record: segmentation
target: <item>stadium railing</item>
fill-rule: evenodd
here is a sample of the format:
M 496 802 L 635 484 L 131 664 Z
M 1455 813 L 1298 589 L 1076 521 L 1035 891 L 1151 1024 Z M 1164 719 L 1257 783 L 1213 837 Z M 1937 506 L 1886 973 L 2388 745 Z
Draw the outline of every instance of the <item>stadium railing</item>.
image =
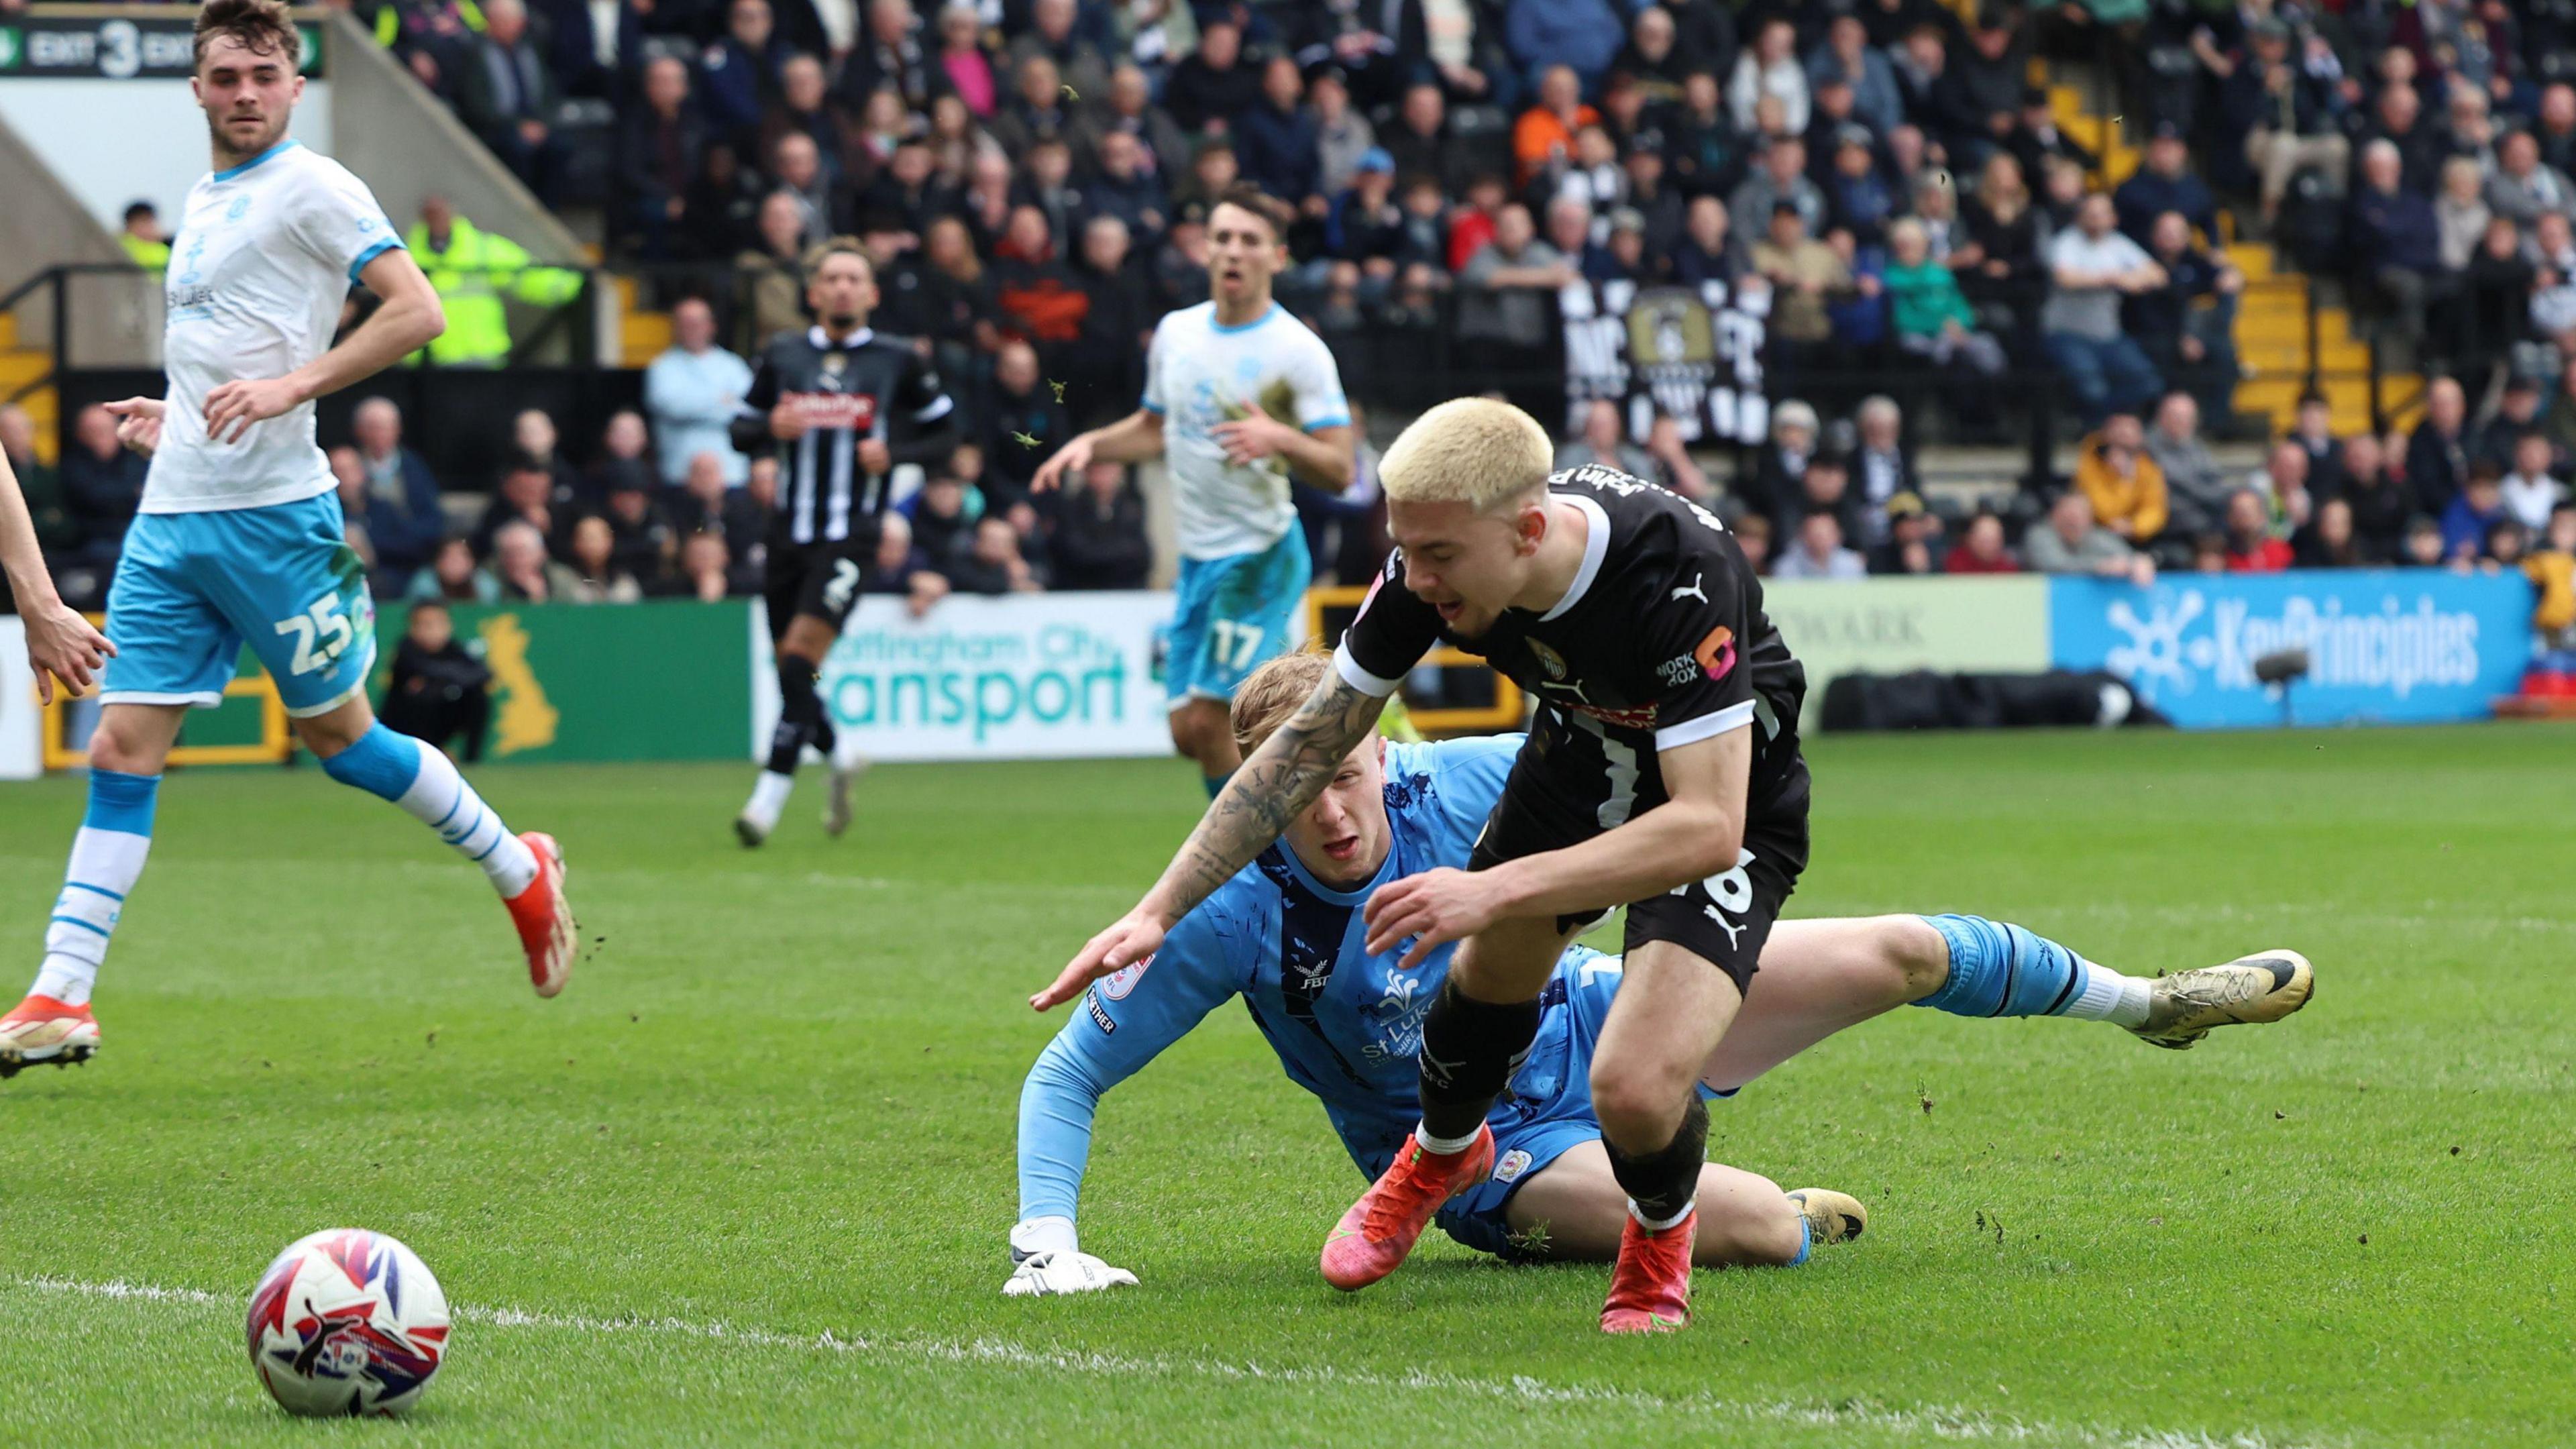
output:
M 2041 487 L 2057 482 L 2056 449 L 2086 432 L 2037 324 L 2047 291 L 2044 284 L 1985 296 L 1987 317 L 2008 319 L 1994 329 L 2012 361 L 2004 375 L 1987 379 L 1955 364 L 1945 368 L 1896 347 L 1892 333 L 1864 346 L 1838 340 L 1799 347 L 1773 338 L 1766 352 L 1764 393 L 1774 404 L 1794 398 L 1809 402 L 1827 420 L 1846 418 L 1868 394 L 1885 393 L 1904 407 L 1911 429 L 1928 416 L 1940 419 L 1939 441 L 2013 447 L 2026 457 L 2022 482 Z M 2370 429 L 2381 432 L 2414 401 L 2414 393 L 2398 379 L 2374 337 L 2329 343 L 2323 338 L 2325 308 L 2311 279 L 2296 276 L 2250 277 L 2217 321 L 2237 352 L 2238 370 L 2233 380 L 2202 382 L 2186 371 L 2166 371 L 2165 384 L 2223 395 L 2235 421 L 2204 408 L 2204 429 L 2258 438 L 2273 430 L 2303 392 L 2315 391 L 2366 406 Z M 2330 366 L 2328 357 L 2357 353 L 2360 361 Z M 2271 314 L 2269 326 L 2245 325 L 2257 311 Z M 2205 298 L 2194 312 L 2210 319 L 2214 308 Z M 2291 341 L 2280 338 L 2286 318 Z
M 69 263 L 44 268 L 0 293 L 0 314 L 14 319 L 18 350 L 43 349 L 44 366 L 10 386 L 0 402 L 20 402 L 50 387 L 60 389 L 56 417 L 59 445 L 68 447 L 80 406 L 112 396 L 160 394 L 160 349 L 165 295 L 161 273 L 123 263 Z M 525 369 L 591 370 L 601 363 L 599 328 L 591 324 L 607 274 L 591 267 L 551 267 L 477 273 L 442 267 L 434 275 L 478 279 L 502 294 L 510 347 L 505 357 L 489 365 L 408 365 L 389 370 L 369 385 L 377 392 L 406 373 L 497 374 Z M 580 285 L 555 301 L 528 302 L 523 281 L 535 271 L 578 275 Z M 84 386 L 84 378 L 118 378 L 115 390 Z M 359 292 L 362 316 L 370 302 Z

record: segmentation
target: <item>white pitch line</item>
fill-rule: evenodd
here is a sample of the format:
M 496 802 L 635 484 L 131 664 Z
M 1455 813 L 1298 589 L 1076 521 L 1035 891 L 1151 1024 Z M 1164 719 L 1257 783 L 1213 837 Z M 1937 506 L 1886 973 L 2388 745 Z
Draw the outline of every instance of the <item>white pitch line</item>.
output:
M 1305 1385 L 1360 1394 L 1424 1391 L 1549 1406 L 1601 1406 L 1827 1429 L 1872 1429 L 1948 1440 L 2078 1446 L 2088 1449 L 2319 1449 L 2352 1441 L 2279 1440 L 2254 1430 L 2215 1436 L 2194 1432 L 2146 1431 L 2023 1420 L 1960 1407 L 1896 1408 L 1854 1402 L 1734 1401 L 1699 1393 L 1668 1396 L 1635 1390 L 1549 1382 L 1522 1374 L 1496 1380 L 1428 1371 L 1388 1374 L 1320 1367 L 1270 1367 L 1251 1362 L 1133 1357 L 1084 1351 L 1034 1348 L 991 1337 L 962 1341 L 904 1339 L 880 1340 L 832 1333 L 796 1334 L 711 1321 L 633 1317 L 605 1318 L 479 1305 L 454 1305 L 454 1321 L 490 1328 L 689 1338 L 758 1348 L 1098 1375 L 1200 1378 L 1231 1382 Z M 89 1298 L 197 1308 L 241 1309 L 246 1299 L 199 1290 L 114 1281 L 97 1284 L 39 1276 L 14 1280 L 17 1287 Z

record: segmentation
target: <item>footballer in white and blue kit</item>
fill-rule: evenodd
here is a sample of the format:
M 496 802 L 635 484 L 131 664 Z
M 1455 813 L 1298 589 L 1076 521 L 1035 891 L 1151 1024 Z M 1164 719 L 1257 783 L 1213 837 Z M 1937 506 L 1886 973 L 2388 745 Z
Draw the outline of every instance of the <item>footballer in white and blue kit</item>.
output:
M 1099 1100 L 1229 1001 L 1239 999 L 1293 1083 L 1316 1097 L 1359 1173 L 1374 1181 L 1413 1137 L 1420 1114 L 1418 1063 L 1424 1015 L 1446 976 L 1455 946 L 1441 945 L 1411 970 L 1400 966 L 1405 942 L 1371 954 L 1361 909 L 1380 886 L 1435 868 L 1463 866 L 1498 804 L 1522 735 L 1418 745 L 1362 742 L 1325 796 L 1256 859 L 1177 922 L 1153 956 L 1094 982 L 1028 1073 L 1019 1102 L 1020 1219 L 1012 1232 L 1012 1296 L 1086 1291 L 1136 1281 L 1080 1247 L 1078 1206 Z M 1828 1035 L 1906 1003 L 1976 1018 L 2044 1016 L 2111 1021 L 2163 1046 L 2188 1046 L 2216 1025 L 2276 1019 L 2297 1006 L 2274 998 L 2293 984 L 2304 1002 L 2309 968 L 2294 952 L 2273 952 L 2149 981 L 2120 974 L 2022 927 L 1964 914 L 1782 922 L 1775 926 L 1742 1013 L 1702 1072 L 1701 1099 L 1722 1098 Z M 1443 1206 L 1435 1221 L 1458 1243 L 1505 1258 L 1611 1259 L 1629 1208 L 1601 1146 L 1589 1080 L 1595 1048 L 1621 980 L 1621 960 L 1578 945 L 1567 949 L 1539 996 L 1540 1027 L 1487 1120 L 1495 1139 L 1491 1168 Z M 1701 1169 L 1699 1263 L 1800 1263 L 1813 1245 L 1858 1235 L 1867 1214 L 1851 1195 L 1813 1187 L 1787 1193 L 1752 1172 L 1709 1164 Z M 1266 665 L 1247 694 L 1300 700 L 1327 665 L 1309 654 Z M 1544 1191 L 1547 1210 L 1519 1208 L 1515 1199 Z
M 195 93 L 207 114 L 216 168 L 191 189 L 165 279 L 167 397 L 113 403 L 123 439 L 153 460 L 110 590 L 101 719 L 91 741 L 90 803 L 48 924 L 43 960 L 30 996 L 0 1021 L 0 1077 L 32 1063 L 85 1061 L 100 1040 L 90 998 L 100 964 L 148 853 L 162 767 L 187 708 L 218 705 L 246 643 L 271 677 L 299 736 L 331 777 L 399 804 L 485 872 L 509 907 L 537 992 L 553 996 L 570 970 L 573 935 L 558 847 L 544 834 L 513 835 L 443 755 L 377 723 L 363 691 L 374 657 L 374 608 L 315 429 L 314 399 L 378 372 L 444 330 L 437 298 L 366 186 L 345 168 L 285 136 L 301 82 L 301 40 L 278 0 L 209 0 L 197 18 Z M 361 283 L 385 304 L 336 348 L 331 341 L 348 289 Z
M 1312 566 L 1291 496 L 1290 468 L 1278 453 L 1237 463 L 1218 430 L 1256 410 L 1310 433 L 1349 427 L 1352 419 L 1333 356 L 1320 338 L 1275 301 L 1248 320 L 1228 324 L 1212 301 L 1168 314 L 1156 328 L 1148 353 L 1143 408 L 1162 416 L 1180 559 L 1167 689 L 1174 699 L 1229 700 L 1253 668 L 1285 650 Z
M 1200 763 L 1211 796 L 1240 761 L 1226 717 L 1226 704 L 1254 669 L 1288 648 L 1313 567 L 1291 496 L 1291 473 L 1336 493 L 1354 480 L 1355 454 L 1351 412 L 1329 347 L 1272 296 L 1272 278 L 1285 263 L 1286 206 L 1248 187 L 1235 187 L 1208 214 L 1210 301 L 1166 314 L 1149 343 L 1143 396 L 1137 413 L 1073 439 L 1041 468 L 1033 485 L 1042 490 L 1095 461 L 1132 462 L 1159 455 L 1167 462 L 1180 560 L 1165 675 L 1176 748 Z

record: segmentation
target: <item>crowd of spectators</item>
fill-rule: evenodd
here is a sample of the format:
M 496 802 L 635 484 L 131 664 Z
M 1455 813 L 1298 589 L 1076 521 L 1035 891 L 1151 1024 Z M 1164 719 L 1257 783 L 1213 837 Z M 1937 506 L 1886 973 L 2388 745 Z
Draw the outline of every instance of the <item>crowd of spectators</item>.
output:
M 2576 90 L 2555 62 L 2576 51 L 2576 11 L 2451 0 L 2405 5 L 2236 4 L 1956 9 L 1933 0 L 1807 6 L 1691 0 L 551 0 L 359 0 L 360 17 L 543 198 L 600 210 L 621 261 L 670 268 L 674 345 L 647 370 L 643 401 L 569 461 L 543 412 L 522 414 L 500 479 L 434 480 L 386 400 L 367 403 L 333 460 L 353 526 L 391 596 L 604 600 L 752 592 L 775 476 L 724 440 L 756 340 L 805 323 L 797 258 L 825 235 L 860 235 L 879 269 L 879 325 L 934 353 L 966 408 L 968 442 L 922 480 L 888 530 L 881 585 L 923 602 L 942 592 L 1126 586 L 1151 572 L 1140 495 L 1119 469 L 1096 469 L 1060 499 L 1030 498 L 1027 477 L 1056 442 L 1133 406 L 1145 340 L 1162 311 L 1204 299 L 1208 198 L 1249 179 L 1294 208 L 1283 294 L 1326 331 L 1444 324 L 1503 353 L 1547 339 L 1553 291 L 1577 282 L 1715 282 L 1767 291 L 1772 392 L 1814 400 L 1775 407 L 1773 436 L 1724 490 L 1744 545 L 1778 576 L 2339 566 L 2387 562 L 2505 568 L 2562 539 L 2576 425 Z M 2411 431 L 2337 438 L 2319 398 L 2249 477 L 2219 467 L 2203 437 L 2231 430 L 2239 274 L 2220 246 L 2223 208 L 2241 203 L 2246 226 L 2349 282 L 2387 336 L 2441 373 Z M 1916 478 L 1904 411 L 1853 374 L 1911 365 L 1972 420 L 2010 367 L 2057 376 L 2085 426 L 2071 487 L 1963 516 L 1939 507 Z M 2123 131 L 2143 144 L 2136 173 L 2096 190 L 2099 159 L 2061 130 L 2028 61 L 2075 26 L 2126 67 Z M 73 569 L 109 567 L 141 478 L 101 420 L 83 416 L 40 525 Z M 1565 461 L 1600 457 L 1698 498 L 1717 496 L 1666 418 L 1637 446 L 1621 409 L 1603 402 L 1575 419 Z M 1375 540 L 1364 470 L 1352 495 L 1298 498 L 1319 557 L 1363 558 Z M 494 492 L 480 517 L 456 518 L 456 482 Z
M 2181 385 L 2222 418 L 2236 374 L 2226 308 L 2241 281 L 2217 257 L 2214 199 L 2187 167 L 2179 122 L 2149 147 L 2147 170 L 2119 190 L 2116 249 L 2077 217 L 2096 158 L 2059 129 L 2043 92 L 2027 86 L 2032 23 L 2017 7 L 1991 6 L 1966 22 L 1938 0 L 1880 0 L 1844 7 L 1611 0 L 922 0 L 544 0 L 485 4 L 478 22 L 461 0 L 382 0 L 400 20 L 377 29 L 545 197 L 602 207 L 621 256 L 641 265 L 697 267 L 727 338 L 755 339 L 794 319 L 793 257 L 826 234 L 862 235 L 886 276 L 887 329 L 941 337 L 953 375 L 983 386 L 1007 338 L 1034 344 L 1052 376 L 1083 367 L 1128 382 L 1154 316 L 1204 297 L 1206 205 L 1228 183 L 1249 179 L 1296 208 L 1284 293 L 1327 333 L 1440 321 L 1446 292 L 1466 291 L 1456 332 L 1508 350 L 1545 340 L 1549 293 L 1573 281 L 1722 282 L 1772 291 L 1772 366 L 1786 378 L 1881 365 L 1973 379 L 2012 365 L 2066 367 L 2089 422 Z M 567 96 L 608 108 L 615 121 L 566 136 L 548 128 Z M 1103 385 L 1089 406 L 1105 416 L 1133 390 Z
M 2312 270 L 2348 279 L 2354 297 L 2414 359 L 2469 378 L 2500 367 L 2545 376 L 2576 355 L 2567 338 L 2576 321 L 2576 255 L 2566 224 L 2576 201 L 2576 84 L 2566 59 L 2576 48 L 2576 10 L 2478 0 L 2435 0 L 2409 5 L 2316 4 L 2303 0 L 2252 0 L 2228 7 L 2152 7 L 2121 51 L 2133 64 L 2130 114 L 2198 143 L 2209 182 L 2252 203 L 2252 225 L 2269 232 Z M 2120 224 L 2135 235 L 2137 217 L 2124 205 Z M 2187 186 L 2205 205 L 2208 185 Z
M 2326 398 L 2303 397 L 2294 431 L 2274 443 L 2250 474 L 2233 473 L 2217 461 L 2203 435 L 2199 403 L 2187 389 L 2168 390 L 2146 414 L 2116 411 L 2082 441 L 2070 486 L 1962 510 L 1936 502 L 1918 479 L 1899 404 L 1884 395 L 1865 398 L 1852 418 L 1821 430 L 1816 408 L 1792 399 L 1774 409 L 1772 436 L 1721 502 L 1746 553 L 1765 577 L 1811 579 L 2033 571 L 2153 582 L 2159 570 L 2264 574 L 2294 568 L 2441 567 L 2463 572 L 2522 570 L 2547 592 L 2576 556 L 2576 502 L 2565 482 L 2576 437 L 2576 368 L 2569 369 L 2561 396 L 2545 409 L 2537 386 L 2516 380 L 2495 417 L 2470 427 L 2460 385 L 2446 378 L 2431 384 L 2426 417 L 2415 429 L 2334 438 Z M 1662 465 L 1641 455 L 1618 465 L 1655 477 Z

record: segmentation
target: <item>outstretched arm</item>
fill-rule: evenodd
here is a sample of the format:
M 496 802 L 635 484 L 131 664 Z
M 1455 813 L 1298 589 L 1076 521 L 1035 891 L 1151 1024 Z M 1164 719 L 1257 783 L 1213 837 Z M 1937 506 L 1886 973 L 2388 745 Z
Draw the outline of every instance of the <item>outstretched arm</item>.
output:
M 1077 474 L 1092 462 L 1139 462 L 1163 455 L 1163 414 L 1149 407 L 1144 407 L 1116 422 L 1078 434 L 1041 465 L 1031 481 L 1032 491 L 1043 492 L 1059 487 L 1068 473 Z
M 26 646 L 41 703 L 51 704 L 57 679 L 69 695 L 84 693 L 115 648 L 87 619 L 61 601 L 43 559 L 33 524 L 16 476 L 4 453 L 0 455 L 0 565 L 24 622 Z
M 1338 671 L 1328 674 L 1307 701 L 1237 769 L 1166 871 L 1135 909 L 1090 940 L 1052 984 L 1030 998 L 1040 1012 L 1072 999 L 1091 981 L 1154 953 L 1169 927 L 1277 839 L 1287 824 L 1317 799 L 1346 756 L 1376 724 L 1386 699 L 1355 688 Z
M 1093 994 L 1086 1010 L 1073 1016 L 1032 1065 L 1020 1097 L 1018 1147 L 1020 1219 L 1009 1235 L 1014 1269 L 1004 1291 L 1012 1297 L 1077 1292 L 1134 1282 L 1133 1276 L 1081 1251 L 1075 1223 L 1099 1098 L 1191 1030 L 1213 1009 L 1235 994 L 1240 977 L 1230 963 L 1238 939 L 1206 911 L 1176 929 L 1154 961 Z

